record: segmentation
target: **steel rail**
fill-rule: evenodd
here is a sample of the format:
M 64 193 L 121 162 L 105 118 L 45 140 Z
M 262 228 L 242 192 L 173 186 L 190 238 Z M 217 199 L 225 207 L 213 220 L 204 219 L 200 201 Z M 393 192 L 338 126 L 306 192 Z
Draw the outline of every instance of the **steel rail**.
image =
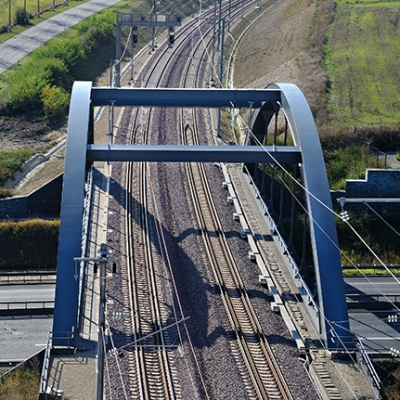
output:
M 134 190 L 133 175 L 142 177 L 141 183 L 137 186 L 141 188 L 139 195 L 133 195 L 141 205 L 140 218 L 136 217 L 136 221 L 145 221 L 146 227 L 139 227 L 143 235 L 141 243 L 148 239 L 149 231 L 146 209 L 147 211 L 146 198 L 146 168 L 144 163 L 130 163 L 127 169 L 126 175 L 127 189 L 127 216 L 132 217 L 135 211 L 132 207 L 132 194 Z M 164 376 L 164 382 L 163 387 L 169 387 L 161 397 L 168 399 L 174 399 L 173 379 L 169 368 L 167 355 L 165 354 L 166 348 L 163 334 L 162 317 L 159 313 L 157 317 L 151 317 L 151 320 L 158 320 L 153 329 L 160 332 L 154 337 L 160 340 L 160 342 L 153 343 L 155 349 L 164 352 L 164 358 L 159 360 L 159 364 L 163 371 L 160 375 Z M 145 377 L 147 367 L 146 362 L 142 357 L 146 356 L 149 349 L 149 343 L 143 341 L 143 346 L 137 346 L 133 343 L 137 355 L 136 364 L 136 374 L 139 374 L 141 398 L 154 398 L 150 392 L 151 388 L 148 387 L 150 383 L 150 378 Z M 168 55 L 169 48 L 165 48 L 162 52 L 159 51 L 150 69 L 146 71 L 144 81 L 146 86 L 150 85 L 155 76 L 160 75 L 155 85 L 159 85 L 161 77 L 166 69 L 171 63 L 173 58 L 169 57 L 167 62 L 161 65 L 162 56 Z M 140 140 L 140 143 L 147 143 L 147 133 L 143 135 L 136 128 L 138 125 L 143 132 L 147 132 L 151 121 L 152 110 L 148 110 L 147 123 L 144 124 L 138 123 L 139 110 L 136 110 L 136 114 L 134 118 L 134 123 L 129 130 L 133 133 L 132 140 Z M 132 269 L 131 275 L 132 305 L 133 313 L 140 309 L 143 298 L 139 298 L 139 292 L 140 288 L 136 287 L 138 279 L 134 273 L 136 266 Z M 143 319 L 136 313 L 132 315 L 135 322 L 133 337 L 134 342 L 142 341 L 138 333 L 143 333 L 140 325 Z M 152 299 L 153 307 L 157 309 L 157 285 L 154 277 L 151 273 L 146 277 L 152 282 L 151 285 L 154 294 Z M 144 251 L 130 243 L 129 257 L 132 264 L 132 257 L 137 257 L 136 253 Z M 127 221 L 128 240 L 138 235 L 137 230 L 133 231 L 132 223 Z M 151 249 L 149 245 L 145 255 L 142 256 L 144 265 L 151 264 Z M 176 39 L 182 36 L 181 40 L 188 34 L 188 30 L 183 31 L 181 28 L 180 35 L 176 35 Z M 185 46 L 184 41 L 176 42 L 175 52 L 179 51 L 180 45 Z M 199 28 L 192 23 L 193 30 L 197 30 Z M 133 169 L 133 164 L 136 164 L 135 173 Z M 141 82 L 140 78 L 137 82 Z M 151 386 L 158 386 L 154 384 Z
M 146 163 L 129 163 L 127 169 L 126 184 L 129 194 L 127 206 L 130 210 L 128 224 L 130 242 L 129 244 L 131 257 L 129 270 L 131 275 L 135 326 L 136 340 L 143 342 L 138 345 L 134 343 L 138 359 L 137 372 L 139 376 L 143 399 L 161 398 L 175 400 L 165 349 L 166 343 L 162 333 L 153 334 L 157 331 L 162 331 L 162 318 L 158 303 L 157 289 L 155 281 L 155 272 L 152 260 L 152 252 L 149 237 L 149 224 L 147 210 L 147 202 Z M 140 141 L 146 142 L 148 133 L 146 129 Z M 147 125 L 148 127 L 151 116 L 149 112 Z M 136 210 L 132 209 L 134 200 L 136 204 Z
M 237 341 L 242 353 L 243 360 L 251 377 L 256 392 L 259 398 L 277 398 L 292 399 L 290 391 L 285 381 L 252 306 L 226 239 L 214 205 L 205 170 L 204 165 L 191 163 L 186 165 L 186 169 L 193 203 L 213 272 L 233 329 L 236 335 Z M 187 110 L 182 110 L 180 123 L 182 143 L 194 146 L 199 144 L 199 138 L 197 130 L 196 110 L 192 109 L 191 118 Z M 268 365 L 277 385 L 266 382 L 265 376 L 270 374 L 260 365 L 266 361 Z M 200 72 L 196 67 L 194 74 L 193 82 L 196 87 L 196 79 Z M 264 361 L 257 360 L 260 352 L 260 346 L 264 355 Z M 189 76 L 189 68 L 182 81 L 185 85 Z M 227 289 L 226 285 L 227 279 L 231 281 L 231 289 Z M 193 123 L 193 128 L 185 121 L 189 119 Z M 209 231 L 215 231 L 217 235 L 209 235 Z

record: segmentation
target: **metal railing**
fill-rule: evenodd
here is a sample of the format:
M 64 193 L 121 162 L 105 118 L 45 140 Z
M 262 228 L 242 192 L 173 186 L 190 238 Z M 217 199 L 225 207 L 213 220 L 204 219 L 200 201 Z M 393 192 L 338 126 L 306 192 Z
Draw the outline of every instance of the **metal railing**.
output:
M 50 374 L 51 364 L 50 366 L 51 352 L 53 348 L 53 338 L 55 333 L 57 338 L 62 340 L 67 339 L 67 346 L 62 347 L 69 349 L 74 349 L 70 344 L 74 338 L 74 332 L 49 332 L 47 337 L 46 348 L 43 361 L 43 365 L 41 374 L 40 385 L 39 399 L 44 398 L 40 395 L 46 394 L 48 390 L 48 382 Z M 54 394 L 53 392 L 49 394 Z
M 362 363 L 366 368 L 369 376 L 371 377 L 373 385 L 373 389 L 374 395 L 376 399 L 380 399 L 379 391 L 381 386 L 381 381 L 377 373 L 361 340 L 358 336 L 355 339 L 355 346 L 357 349 L 357 360 L 362 370 Z
M 346 294 L 346 301 L 348 302 L 361 303 L 376 303 L 381 302 L 394 303 L 396 304 L 400 302 L 400 295 L 399 293 L 387 294 L 370 294 L 357 293 L 353 294 Z
M 41 374 L 40 389 L 40 393 L 46 393 L 49 374 L 50 364 L 50 359 L 52 344 L 52 332 L 49 332 L 47 336 L 46 348 L 44 356 L 43 365 Z
M 53 309 L 54 307 L 54 301 L 52 300 L 46 301 L 34 300 L 32 301 L 18 301 L 0 302 L 0 311 L 4 311 L 5 310 L 9 311 L 18 310 L 26 310 L 49 309 Z
M 55 283 L 56 277 L 56 273 L 53 271 L 43 271 L 38 272 L 32 271 L 24 271 L 20 272 L 0 272 L 0 284 L 19 284 L 42 283 L 48 283 L 50 284 Z

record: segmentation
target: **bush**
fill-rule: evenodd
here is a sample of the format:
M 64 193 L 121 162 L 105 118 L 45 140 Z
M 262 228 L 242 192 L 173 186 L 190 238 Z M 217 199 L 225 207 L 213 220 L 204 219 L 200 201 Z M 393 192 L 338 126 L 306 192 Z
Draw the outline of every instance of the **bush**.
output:
M 383 383 L 383 394 L 385 399 L 390 400 L 399 400 L 400 398 L 400 367 L 398 367 L 393 373 L 394 381 L 392 384 L 384 382 Z
M 0 222 L 0 244 L 2 251 L 0 255 L 0 269 L 29 270 L 54 270 L 56 266 L 59 228 L 59 221 L 29 220 L 17 222 Z
M 45 115 L 52 118 L 59 119 L 63 117 L 68 109 L 69 103 L 69 96 L 67 92 L 63 89 L 59 87 L 47 85 L 44 89 L 42 93 L 41 98 Z
M 397 234 L 388 228 L 387 225 L 376 216 L 366 212 L 356 216 L 350 215 L 351 219 L 351 225 L 380 257 L 385 264 L 400 264 L 400 245 Z M 353 263 L 363 265 L 371 265 L 376 261 L 374 257 L 366 247 L 363 242 L 357 239 L 354 233 L 344 221 L 338 219 L 336 224 L 338 235 L 340 248 L 350 259 Z M 383 217 L 394 229 L 399 230 L 400 222 L 400 216 L 397 214 L 382 212 Z M 349 265 L 349 261 L 343 257 L 342 260 L 343 265 Z
M 69 75 L 72 81 L 78 72 L 76 68 L 79 62 L 83 60 L 85 56 L 85 53 L 80 39 L 70 38 L 65 37 L 51 42 L 47 45 L 40 48 L 33 54 L 33 58 L 32 62 L 36 63 L 43 59 L 57 59 L 62 61 L 67 69 Z
M 9 94 L 9 107 L 14 111 L 18 113 L 25 113 L 34 112 L 38 113 L 42 109 L 41 96 L 41 92 L 47 84 L 47 80 L 45 76 L 44 72 L 36 70 L 32 71 L 28 69 L 24 69 L 13 75 L 10 83 L 11 87 Z
M 11 197 L 14 195 L 14 191 L 10 189 L 4 188 L 0 188 L 0 198 L 4 198 Z
M 28 15 L 23 7 L 21 7 L 17 9 L 15 16 L 15 20 L 17 24 L 23 26 L 28 24 Z
M 40 380 L 40 372 L 38 366 L 33 369 L 26 368 L 21 363 L 21 365 L 1 379 L 0 384 L 0 399 L 17 400 L 17 399 L 36 400 L 38 395 Z
M 22 149 L 20 150 L 8 151 L 0 152 L 0 186 L 4 185 L 8 179 L 12 178 L 15 172 L 17 172 L 28 159 L 33 155 L 33 151 L 29 149 Z

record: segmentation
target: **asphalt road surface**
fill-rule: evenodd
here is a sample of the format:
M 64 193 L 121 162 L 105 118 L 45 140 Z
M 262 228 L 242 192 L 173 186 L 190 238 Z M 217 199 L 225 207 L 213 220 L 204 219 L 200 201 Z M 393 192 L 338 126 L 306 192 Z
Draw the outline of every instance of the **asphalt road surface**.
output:
M 349 309 L 349 314 L 350 330 L 355 333 L 362 341 L 368 352 L 379 354 L 381 353 L 386 354 L 393 348 L 400 350 L 400 312 L 382 296 L 381 301 L 386 302 L 386 309 L 378 310 L 354 309 Z M 360 294 L 370 296 L 381 294 L 400 294 L 400 284 L 392 277 L 345 277 L 345 290 L 347 295 L 356 294 Z M 388 316 L 397 314 L 399 322 L 391 323 L 388 320 Z
M 14 64 L 52 38 L 86 18 L 103 9 L 118 3 L 121 0 L 92 0 L 72 8 L 40 23 L 32 27 L 0 44 L 0 73 L 2 73 Z
M 400 277 L 395 278 L 391 277 L 345 277 L 345 290 L 346 294 L 364 294 L 368 295 L 389 294 L 400 294 Z
M 54 301 L 55 295 L 55 284 L 30 284 L 26 285 L 24 284 L 18 285 L 14 284 L 12 285 L 2 285 L 0 292 L 0 303 L 12 303 L 13 301 L 24 302 L 39 301 L 46 302 L 50 302 Z
M 349 310 L 349 314 L 350 330 L 355 333 L 361 340 L 369 353 L 382 354 L 389 354 L 390 348 L 394 348 L 400 351 L 400 320 L 396 323 L 389 323 L 387 317 L 396 313 L 394 311 L 380 310 L 370 311 L 364 310 Z
M 46 316 L 25 317 L 0 317 L 0 362 L 16 362 L 24 360 L 30 357 L 46 347 L 48 332 L 52 331 L 52 325 L 53 317 L 44 315 Z

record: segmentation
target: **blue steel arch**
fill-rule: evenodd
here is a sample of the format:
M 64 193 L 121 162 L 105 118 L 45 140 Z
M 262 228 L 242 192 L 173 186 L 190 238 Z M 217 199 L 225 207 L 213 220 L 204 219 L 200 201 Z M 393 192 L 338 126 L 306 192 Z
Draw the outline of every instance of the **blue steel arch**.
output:
M 292 137 L 295 145 L 299 148 L 301 155 L 301 161 L 298 165 L 302 176 L 302 183 L 305 188 L 305 204 L 309 218 L 311 244 L 316 280 L 317 295 L 316 300 L 319 310 L 319 331 L 327 347 L 333 347 L 332 342 L 339 348 L 346 346 L 351 346 L 351 336 L 349 332 L 348 315 L 335 220 L 332 210 L 332 203 L 323 155 L 318 134 L 310 108 L 303 94 L 296 85 L 284 83 L 269 84 L 268 89 L 278 90 L 282 93 L 279 102 L 266 102 L 253 115 L 251 126 L 252 134 L 247 136 L 246 145 L 255 145 L 255 142 L 262 143 L 267 133 L 267 127 L 273 120 L 274 115 L 282 111 L 287 125 L 286 129 Z M 248 167 L 254 169 L 254 165 Z
M 308 194 L 307 207 L 313 222 L 312 230 L 314 258 L 316 262 L 322 319 L 334 324 L 340 321 L 341 325 L 348 329 L 348 319 L 337 244 L 337 237 L 331 207 L 328 184 L 317 131 L 307 102 L 298 88 L 290 84 L 272 84 L 266 89 L 195 89 L 93 88 L 91 82 L 75 82 L 71 97 L 68 128 L 61 210 L 53 332 L 54 344 L 67 344 L 64 332 L 77 332 L 79 283 L 75 276 L 79 273 L 79 265 L 74 265 L 73 258 L 82 256 L 81 242 L 85 179 L 88 164 L 94 161 L 114 160 L 123 161 L 191 161 L 195 155 L 197 162 L 223 161 L 228 162 L 248 162 L 249 158 L 257 162 L 271 162 L 270 154 L 283 162 L 301 163 Z M 146 146 L 131 146 L 99 145 L 89 144 L 93 134 L 93 107 L 110 105 L 111 101 L 116 106 L 213 107 L 251 107 L 256 110 L 252 124 L 255 135 L 262 139 L 274 114 L 282 108 L 289 123 L 295 146 L 251 146 L 252 142 L 249 137 L 245 146 L 198 146 L 194 154 L 185 146 L 164 146 L 159 153 L 150 147 L 146 152 Z M 328 347 L 332 347 L 328 339 L 333 337 L 330 325 L 322 322 L 320 332 Z M 336 326 L 336 335 L 342 338 L 348 336 L 347 330 L 343 331 Z M 70 343 L 76 345 L 76 338 Z M 317 198 L 327 206 L 322 206 Z

